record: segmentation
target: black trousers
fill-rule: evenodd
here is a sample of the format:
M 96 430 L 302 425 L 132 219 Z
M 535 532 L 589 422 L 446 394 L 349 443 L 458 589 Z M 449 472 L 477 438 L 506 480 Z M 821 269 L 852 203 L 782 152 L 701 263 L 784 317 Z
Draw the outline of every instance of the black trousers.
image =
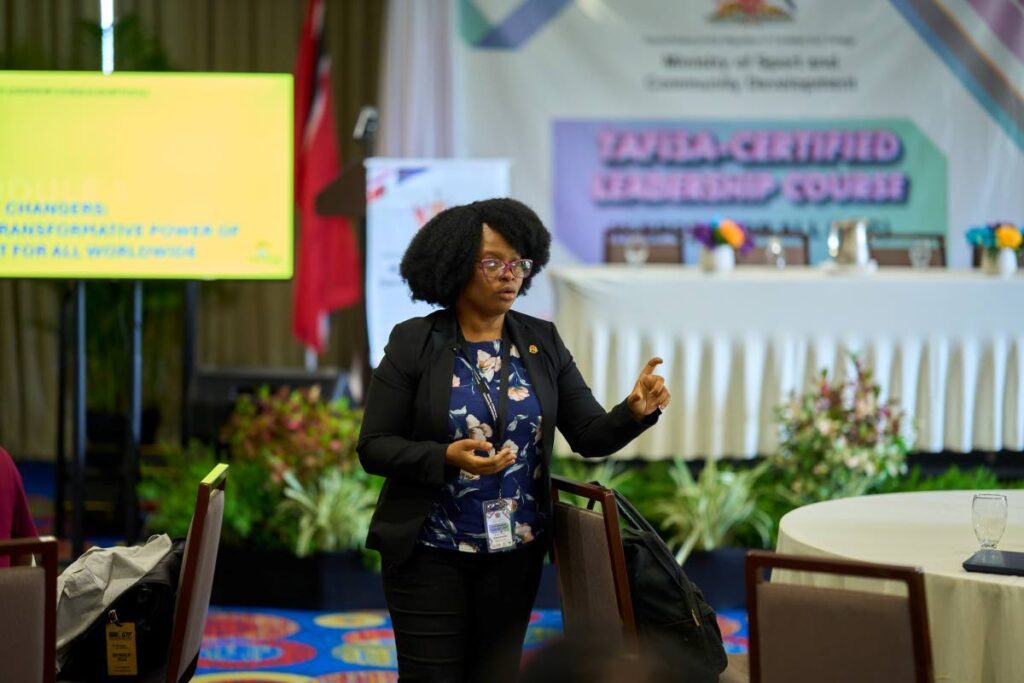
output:
M 476 554 L 418 546 L 409 559 L 384 573 L 384 591 L 395 634 L 400 679 L 402 683 L 501 683 L 517 681 L 524 637 L 539 584 L 545 545 L 536 541 L 518 550 L 492 554 Z

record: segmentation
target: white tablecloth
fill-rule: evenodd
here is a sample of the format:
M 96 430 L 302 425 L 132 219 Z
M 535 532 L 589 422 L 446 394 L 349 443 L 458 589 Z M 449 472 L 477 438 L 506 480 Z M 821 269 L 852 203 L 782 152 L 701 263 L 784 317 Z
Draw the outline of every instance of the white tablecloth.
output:
M 777 550 L 784 553 L 831 557 L 922 567 L 925 573 L 926 594 L 936 681 L 1019 683 L 1024 680 L 1024 577 L 965 572 L 960 564 L 978 549 L 971 522 L 972 491 L 951 491 L 868 496 L 830 501 L 800 508 L 782 517 Z M 998 548 L 1024 552 L 1024 491 L 1003 491 L 1008 497 L 1008 524 Z M 873 589 L 889 593 L 898 592 L 898 584 L 882 582 Z M 836 585 L 833 581 L 805 576 L 803 580 L 822 585 Z M 796 578 L 789 573 L 781 579 L 788 582 Z
M 969 271 L 886 269 L 867 275 L 836 275 L 817 269 L 791 267 L 783 271 L 749 266 L 714 276 L 678 266 L 649 265 L 641 269 L 624 266 L 553 267 L 550 275 L 556 291 L 556 321 L 560 332 L 599 401 L 609 407 L 629 394 L 642 364 L 652 354 L 665 359 L 663 370 L 674 399 L 661 423 L 621 452 L 625 456 L 641 454 L 650 457 L 749 456 L 773 452 L 779 440 L 773 411 L 794 389 L 803 390 L 822 367 L 843 370 L 846 350 L 862 351 L 882 385 L 882 399 L 894 398 L 915 418 L 919 450 L 1024 449 L 1024 276 L 1006 280 Z

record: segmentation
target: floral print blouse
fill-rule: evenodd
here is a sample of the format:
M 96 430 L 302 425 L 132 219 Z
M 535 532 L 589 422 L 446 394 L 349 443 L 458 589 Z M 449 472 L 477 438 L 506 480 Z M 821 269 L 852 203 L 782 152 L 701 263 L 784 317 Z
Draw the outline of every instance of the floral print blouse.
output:
M 490 455 L 507 446 L 517 455 L 515 463 L 497 474 L 480 476 L 461 471 L 459 477 L 444 486 L 441 497 L 429 514 L 421 531 L 418 542 L 423 545 L 469 552 L 488 552 L 484 523 L 483 502 L 503 497 L 514 500 L 513 528 L 516 546 L 531 542 L 543 529 L 544 521 L 536 500 L 536 489 L 541 477 L 541 410 L 517 348 L 513 345 L 510 350 L 510 368 L 505 433 L 502 445 L 494 442 L 494 421 L 470 369 L 469 362 L 461 352 L 456 355 L 449 408 L 449 435 L 452 441 L 468 438 L 490 441 L 495 448 Z M 490 392 L 495 408 L 500 408 L 501 340 L 467 343 L 467 347 Z

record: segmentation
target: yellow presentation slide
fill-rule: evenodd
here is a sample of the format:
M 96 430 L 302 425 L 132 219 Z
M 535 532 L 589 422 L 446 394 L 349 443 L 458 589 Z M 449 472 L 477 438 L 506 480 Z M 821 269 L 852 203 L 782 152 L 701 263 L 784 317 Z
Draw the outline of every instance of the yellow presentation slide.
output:
M 292 276 L 293 252 L 292 76 L 287 74 L 90 73 L 74 72 L 0 72 L 0 277 L 26 278 L 189 279 L 286 279 Z

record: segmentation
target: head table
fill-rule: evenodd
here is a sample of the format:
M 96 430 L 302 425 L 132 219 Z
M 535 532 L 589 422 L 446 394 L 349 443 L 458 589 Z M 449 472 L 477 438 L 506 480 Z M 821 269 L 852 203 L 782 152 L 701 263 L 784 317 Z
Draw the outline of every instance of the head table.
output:
M 895 399 L 914 419 L 917 449 L 931 451 L 1024 450 L 1024 276 L 1003 279 L 971 271 L 889 268 L 863 274 L 804 267 L 784 268 L 740 267 L 728 273 L 709 274 L 676 265 L 650 264 L 640 268 L 623 265 L 555 267 L 549 270 L 556 295 L 556 325 L 598 400 L 610 407 L 628 395 L 646 358 L 657 354 L 674 400 L 657 428 L 649 430 L 620 453 L 620 457 L 746 457 L 773 452 L 779 440 L 773 410 L 795 390 L 804 389 L 822 368 L 845 371 L 847 350 L 859 352 L 875 370 L 883 399 Z M 555 449 L 568 450 L 564 440 Z
M 971 507 L 974 491 L 948 491 L 893 494 L 840 499 L 802 507 L 787 514 L 781 519 L 777 549 L 781 553 L 840 558 L 923 568 L 936 681 L 1018 683 L 1024 680 L 1024 577 L 966 572 L 960 564 L 979 548 L 972 527 Z M 896 593 L 903 585 L 883 581 L 873 582 L 785 572 L 773 574 L 772 580 Z M 998 548 L 1024 552 L 1024 491 L 1000 491 L 1008 496 L 1008 523 Z

